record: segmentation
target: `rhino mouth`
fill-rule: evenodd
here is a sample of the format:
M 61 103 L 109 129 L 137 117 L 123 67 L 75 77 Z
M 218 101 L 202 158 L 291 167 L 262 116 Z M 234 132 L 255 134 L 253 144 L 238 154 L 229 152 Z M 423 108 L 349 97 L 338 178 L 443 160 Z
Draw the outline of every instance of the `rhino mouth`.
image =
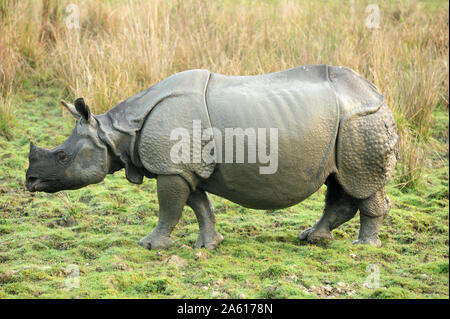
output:
M 50 185 L 51 180 L 45 179 L 41 179 L 34 177 L 30 176 L 27 180 L 27 188 L 30 192 L 43 191 L 49 191 Z

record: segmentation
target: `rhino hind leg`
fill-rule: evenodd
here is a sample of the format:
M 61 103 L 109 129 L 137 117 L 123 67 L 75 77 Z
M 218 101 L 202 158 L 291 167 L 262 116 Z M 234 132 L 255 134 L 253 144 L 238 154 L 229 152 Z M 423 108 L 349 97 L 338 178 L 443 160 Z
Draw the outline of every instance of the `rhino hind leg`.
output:
M 207 249 L 214 249 L 219 244 L 223 241 L 223 236 L 215 230 L 215 219 L 214 210 L 213 206 L 210 201 L 208 195 L 205 191 L 197 190 L 190 194 L 187 203 L 194 211 L 196 215 L 199 225 L 199 235 L 197 240 L 195 244 L 195 248 L 199 248 L 204 247 Z
M 326 240 L 332 240 L 333 238 L 331 231 L 354 217 L 358 209 L 358 200 L 352 197 L 345 192 L 343 188 L 339 185 L 334 176 L 330 176 L 326 182 L 327 186 L 325 201 L 325 207 L 321 218 L 311 228 L 307 229 L 300 233 L 299 238 L 302 240 L 306 240 L 311 243 L 314 243 Z
M 360 230 L 358 239 L 352 243 L 357 244 L 370 244 L 379 247 L 381 246 L 381 242 L 378 236 L 378 233 L 381 225 L 388 213 L 390 208 L 390 203 L 389 199 L 386 195 L 384 187 L 367 199 L 361 200 L 359 205 L 360 215 Z
M 177 175 L 158 175 L 157 180 L 157 190 L 159 205 L 160 206 L 158 223 L 155 229 L 147 236 L 140 240 L 139 244 L 148 249 L 164 249 L 173 245 L 173 241 L 169 238 L 172 231 L 180 219 L 184 205 L 185 205 L 190 193 L 190 188 L 186 181 L 181 177 Z

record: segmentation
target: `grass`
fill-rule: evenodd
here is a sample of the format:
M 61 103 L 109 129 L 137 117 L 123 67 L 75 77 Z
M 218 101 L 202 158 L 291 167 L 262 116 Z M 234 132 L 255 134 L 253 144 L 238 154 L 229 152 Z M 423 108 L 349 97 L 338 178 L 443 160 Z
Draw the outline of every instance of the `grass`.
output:
M 14 101 L 12 97 L 8 95 L 4 97 L 0 95 L 0 134 L 9 139 L 11 138 L 12 127 L 14 124 L 15 119 L 13 113 L 13 108 L 12 103 L 14 103 Z
M 367 29 L 364 25 L 366 1 L 356 1 L 353 7 L 340 1 L 273 1 L 227 0 L 215 2 L 185 1 L 80 1 L 80 29 L 66 29 L 65 1 L 0 1 L 0 180 L 0 298 L 183 298 L 449 298 L 449 261 L 448 60 L 448 3 L 444 1 L 380 1 L 381 24 L 379 29 Z M 388 190 L 393 206 L 381 229 L 382 248 L 351 245 L 359 230 L 358 217 L 334 231 L 335 242 L 310 246 L 298 240 L 298 233 L 319 219 L 323 206 L 324 188 L 305 201 L 288 209 L 272 211 L 249 210 L 212 195 L 217 217 L 217 227 L 226 239 L 215 251 L 192 250 L 199 228 L 193 212 L 187 208 L 173 235 L 176 246 L 166 251 L 143 250 L 136 242 L 156 225 L 158 206 L 154 179 L 138 186 L 128 183 L 122 171 L 107 177 L 103 183 L 79 190 L 54 194 L 30 193 L 25 190 L 24 181 L 30 138 L 42 147 L 52 147 L 64 141 L 73 129 L 74 120 L 56 104 L 60 98 L 69 100 L 82 95 L 97 114 L 173 73 L 187 69 L 204 68 L 227 74 L 253 74 L 270 72 L 310 63 L 323 63 L 349 66 L 365 76 L 380 88 L 394 112 L 400 135 L 401 160 Z M 374 264 L 380 270 L 380 285 L 376 289 L 365 283 Z M 69 288 L 78 269 L 79 288 Z
M 334 231 L 335 240 L 327 244 L 311 245 L 299 241 L 297 236 L 300 231 L 312 225 L 319 217 L 323 206 L 324 188 L 302 203 L 287 209 L 271 211 L 260 211 L 247 209 L 212 195 L 216 213 L 218 229 L 226 239 L 216 250 L 192 249 L 198 233 L 198 226 L 194 213 L 187 207 L 173 235 L 176 245 L 167 251 L 147 251 L 136 243 L 156 225 L 158 208 L 155 181 L 147 179 L 139 186 L 128 183 L 123 172 L 108 176 L 103 183 L 89 186 L 81 190 L 51 194 L 27 192 L 23 186 L 30 136 L 42 147 L 51 147 L 65 140 L 73 128 L 74 120 L 63 112 L 57 103 L 64 93 L 64 89 L 56 87 L 46 88 L 31 82 L 24 89 L 23 98 L 16 106 L 17 125 L 14 129 L 14 139 L 10 141 L 0 136 L 0 298 L 275 298 L 448 298 L 449 276 L 449 247 L 448 157 L 438 153 L 430 160 L 433 166 L 425 171 L 422 186 L 415 189 L 402 188 L 390 183 L 387 191 L 394 205 L 381 230 L 382 248 L 352 245 L 351 241 L 356 239 L 359 226 L 357 217 Z M 376 265 L 380 273 L 379 288 L 366 285 L 371 265 Z M 448 126 L 448 114 L 436 109 L 433 116 L 439 125 Z M 78 289 L 73 283 L 74 268 L 79 270 Z M 172 263 L 174 256 L 180 257 L 184 264 Z M 195 256 L 199 251 L 204 252 L 202 259 Z

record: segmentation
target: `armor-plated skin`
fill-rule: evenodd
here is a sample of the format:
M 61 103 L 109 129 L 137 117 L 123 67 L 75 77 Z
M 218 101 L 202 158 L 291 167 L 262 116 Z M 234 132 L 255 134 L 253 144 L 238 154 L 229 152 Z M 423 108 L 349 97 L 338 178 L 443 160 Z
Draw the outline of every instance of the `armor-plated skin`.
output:
M 124 101 L 103 115 L 93 116 L 81 98 L 74 105 L 62 103 L 75 116 L 80 119 L 74 132 L 66 142 L 52 150 L 44 150 L 32 145 L 30 149 L 30 166 L 27 172 L 27 186 L 30 191 L 54 191 L 77 188 L 100 181 L 108 174 L 125 167 L 127 180 L 134 183 L 141 184 L 144 176 L 157 178 L 157 188 L 160 211 L 158 224 L 154 231 L 140 241 L 141 246 L 153 249 L 169 247 L 172 243 L 170 235 L 180 217 L 185 203 L 193 208 L 201 229 L 195 247 L 215 248 L 224 238 L 215 230 L 214 211 L 206 193 L 213 193 L 249 208 L 270 209 L 289 207 L 303 200 L 315 192 L 325 183 L 327 187 L 324 213 L 321 218 L 313 227 L 302 232 L 299 237 L 310 242 L 332 238 L 331 230 L 352 218 L 359 209 L 361 213 L 361 229 L 357 243 L 381 245 L 378 235 L 379 228 L 389 209 L 389 202 L 384 189 L 393 172 L 397 156 L 397 133 L 393 117 L 382 96 L 375 87 L 350 69 L 323 65 L 311 65 L 260 76 L 228 76 L 211 73 L 206 70 L 194 70 L 178 73 Z M 218 149 L 222 144 L 227 128 L 277 129 L 277 168 L 270 174 L 261 174 L 260 168 L 268 165 L 257 158 L 256 162 L 226 163 L 220 160 L 179 163 L 173 161 L 170 151 L 175 142 L 170 136 L 174 129 L 182 128 L 192 136 L 194 122 L 201 123 L 201 129 L 214 129 L 210 139 Z M 252 145 L 246 137 L 244 145 L 244 155 Z M 54 159 L 62 165 L 47 165 Z M 201 148 L 205 147 L 209 141 L 201 140 Z M 191 160 L 194 146 L 190 145 Z

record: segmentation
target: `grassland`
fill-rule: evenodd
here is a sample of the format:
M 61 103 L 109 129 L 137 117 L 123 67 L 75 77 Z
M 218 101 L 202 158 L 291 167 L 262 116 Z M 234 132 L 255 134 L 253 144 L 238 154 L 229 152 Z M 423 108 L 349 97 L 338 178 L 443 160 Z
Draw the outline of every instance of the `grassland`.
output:
M 154 180 L 148 180 L 141 186 L 129 184 L 122 173 L 110 176 L 101 184 L 93 185 L 81 190 L 56 194 L 28 193 L 23 187 L 24 173 L 27 166 L 28 137 L 33 136 L 39 145 L 49 147 L 64 141 L 75 123 L 69 118 L 64 118 L 55 101 L 61 98 L 61 90 L 32 86 L 16 109 L 17 125 L 15 131 L 19 132 L 13 140 L 0 139 L 1 176 L 0 183 L 0 297 L 53 297 L 84 298 L 88 297 L 187 298 L 207 297 L 224 298 L 304 298 L 325 297 L 350 298 L 448 298 L 448 230 L 448 160 L 437 154 L 424 180 L 424 187 L 413 190 L 392 185 L 387 190 L 393 201 L 393 207 L 381 230 L 382 248 L 352 245 L 351 241 L 356 238 L 359 226 L 357 217 L 334 232 L 336 240 L 327 245 L 307 245 L 296 239 L 300 230 L 312 225 L 322 212 L 324 189 L 302 203 L 288 209 L 273 211 L 259 211 L 246 209 L 217 197 L 213 197 L 219 231 L 225 236 L 225 240 L 215 251 L 192 248 L 199 230 L 194 213 L 186 207 L 182 220 L 174 232 L 175 247 L 167 251 L 148 251 L 137 245 L 137 241 L 156 225 L 158 208 Z M 380 271 L 380 286 L 377 290 L 364 286 L 368 265 L 376 265 Z M 66 289 L 69 265 L 78 265 L 80 272 L 80 288 Z M 448 126 L 448 114 L 442 111 L 435 111 L 437 125 Z M 180 266 L 173 256 L 181 257 Z
M 50 1 L 47 17 L 34 5 L 24 6 L 26 2 L 4 1 L 9 5 L 1 8 L 0 59 L 0 298 L 134 298 L 449 298 L 449 271 L 448 56 L 448 6 L 443 0 L 413 3 L 380 1 L 381 29 L 369 30 L 364 26 L 365 2 L 356 2 L 353 8 L 338 2 L 279 2 L 223 1 L 202 5 L 196 1 L 146 3 L 113 1 L 80 4 L 81 30 L 65 30 L 64 3 Z M 263 73 L 309 63 L 326 63 L 350 66 L 378 84 L 394 111 L 401 135 L 402 159 L 387 191 L 394 205 L 381 230 L 382 248 L 352 245 L 359 228 L 358 217 L 334 231 L 335 241 L 319 245 L 309 245 L 299 241 L 296 235 L 319 218 L 323 206 L 324 188 L 299 205 L 283 210 L 271 211 L 250 210 L 213 196 L 218 229 L 226 239 L 216 250 L 192 249 L 199 227 L 193 213 L 188 207 L 173 234 L 176 246 L 166 251 L 146 251 L 136 243 L 156 225 L 158 208 L 154 181 L 146 179 L 142 186 L 130 185 L 121 172 L 107 177 L 103 183 L 79 190 L 54 194 L 29 193 L 23 188 L 30 137 L 41 147 L 52 147 L 67 139 L 75 122 L 56 105 L 58 100 L 82 96 L 99 112 L 174 72 L 192 68 L 205 68 L 229 74 Z M 73 273 L 71 264 L 79 268 L 79 288 L 68 289 L 67 281 Z M 364 284 L 374 266 L 379 269 L 379 288 Z

